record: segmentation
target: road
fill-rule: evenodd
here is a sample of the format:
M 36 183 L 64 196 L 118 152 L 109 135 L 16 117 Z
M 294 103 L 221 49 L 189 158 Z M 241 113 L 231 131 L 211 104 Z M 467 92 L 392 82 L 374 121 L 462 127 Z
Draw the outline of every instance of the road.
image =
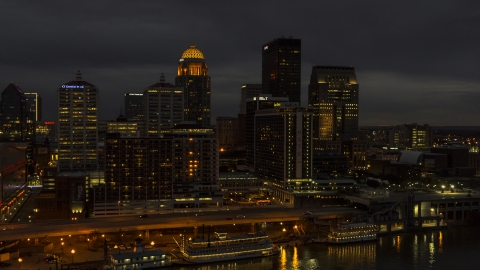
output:
M 337 207 L 302 209 L 277 208 L 271 207 L 267 208 L 255 207 L 247 209 L 205 212 L 201 212 L 204 216 L 196 216 L 196 212 L 182 213 L 173 213 L 158 215 L 152 215 L 148 218 L 132 217 L 117 217 L 85 219 L 74 221 L 69 220 L 37 221 L 26 223 L 4 224 L 0 225 L 0 240 L 12 240 L 32 238 L 41 238 L 49 236 L 86 235 L 93 233 L 108 233 L 124 231 L 164 229 L 201 226 L 202 224 L 209 225 L 248 224 L 266 222 L 283 222 L 301 220 L 305 218 L 303 211 L 309 211 L 315 216 L 333 216 L 345 213 L 359 212 L 358 210 L 348 207 Z M 227 220 L 227 218 L 233 218 L 237 215 L 245 215 L 245 218 L 239 219 Z

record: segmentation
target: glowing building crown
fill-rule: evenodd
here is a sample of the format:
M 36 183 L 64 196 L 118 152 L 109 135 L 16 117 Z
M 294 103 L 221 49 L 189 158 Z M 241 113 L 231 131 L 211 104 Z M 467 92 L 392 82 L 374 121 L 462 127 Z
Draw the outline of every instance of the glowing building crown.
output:
M 203 54 L 200 50 L 196 48 L 196 45 L 192 45 L 194 46 L 190 46 L 187 50 L 186 49 L 183 53 L 181 58 L 184 59 L 192 58 L 197 59 L 204 59 L 204 55 Z

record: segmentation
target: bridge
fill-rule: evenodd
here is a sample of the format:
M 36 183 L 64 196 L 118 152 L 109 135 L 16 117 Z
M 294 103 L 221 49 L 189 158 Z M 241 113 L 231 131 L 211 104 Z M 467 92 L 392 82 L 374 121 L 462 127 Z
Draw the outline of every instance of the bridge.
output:
M 348 207 L 333 207 L 331 208 L 303 209 L 267 208 L 253 208 L 246 210 L 242 210 L 206 212 L 201 212 L 202 216 L 197 212 L 193 212 L 177 214 L 152 215 L 148 218 L 132 217 L 116 217 L 97 219 L 86 219 L 73 221 L 69 220 L 41 221 L 26 223 L 6 224 L 0 226 L 0 240 L 35 239 L 51 236 L 85 235 L 134 231 L 164 230 L 169 229 L 191 227 L 195 228 L 203 224 L 217 226 L 239 224 L 256 224 L 266 222 L 296 222 L 307 218 L 303 213 L 306 209 L 312 211 L 312 215 L 318 215 L 337 216 L 355 211 L 356 210 Z M 234 217 L 241 214 L 247 217 L 237 219 Z

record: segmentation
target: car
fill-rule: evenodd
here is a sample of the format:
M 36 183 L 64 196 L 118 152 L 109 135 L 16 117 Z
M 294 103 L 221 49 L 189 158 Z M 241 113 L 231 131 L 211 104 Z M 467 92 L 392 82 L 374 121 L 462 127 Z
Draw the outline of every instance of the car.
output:
M 231 217 L 227 217 L 226 220 L 233 220 L 235 219 Z
M 204 214 L 202 213 L 196 213 L 195 216 L 204 216 Z
M 117 247 L 121 250 L 125 250 L 125 248 L 126 250 L 125 245 L 122 244 Z
M 311 215 L 311 212 L 309 211 L 307 211 L 302 214 L 304 215 Z
M 132 245 L 128 244 L 126 245 L 126 249 L 131 249 L 132 247 Z
M 149 214 L 143 214 L 139 216 L 142 218 L 148 218 L 149 216 Z
M 241 218 L 245 218 L 245 215 L 237 215 L 236 218 L 239 219 Z

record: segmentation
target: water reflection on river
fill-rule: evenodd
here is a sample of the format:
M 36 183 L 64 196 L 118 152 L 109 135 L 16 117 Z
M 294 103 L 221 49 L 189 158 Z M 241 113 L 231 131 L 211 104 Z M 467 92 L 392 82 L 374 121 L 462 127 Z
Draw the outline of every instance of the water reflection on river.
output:
M 308 245 L 292 246 L 283 248 L 278 256 L 205 265 L 178 267 L 173 269 L 186 270 L 215 270 L 219 269 L 234 270 L 301 269 L 386 269 L 390 270 L 399 269 L 449 269 L 461 267 L 468 269 L 480 269 L 480 227 L 470 227 L 468 228 L 452 229 L 441 231 L 433 231 L 418 233 L 409 233 L 380 237 L 377 242 L 356 243 L 341 245 L 314 244 Z

